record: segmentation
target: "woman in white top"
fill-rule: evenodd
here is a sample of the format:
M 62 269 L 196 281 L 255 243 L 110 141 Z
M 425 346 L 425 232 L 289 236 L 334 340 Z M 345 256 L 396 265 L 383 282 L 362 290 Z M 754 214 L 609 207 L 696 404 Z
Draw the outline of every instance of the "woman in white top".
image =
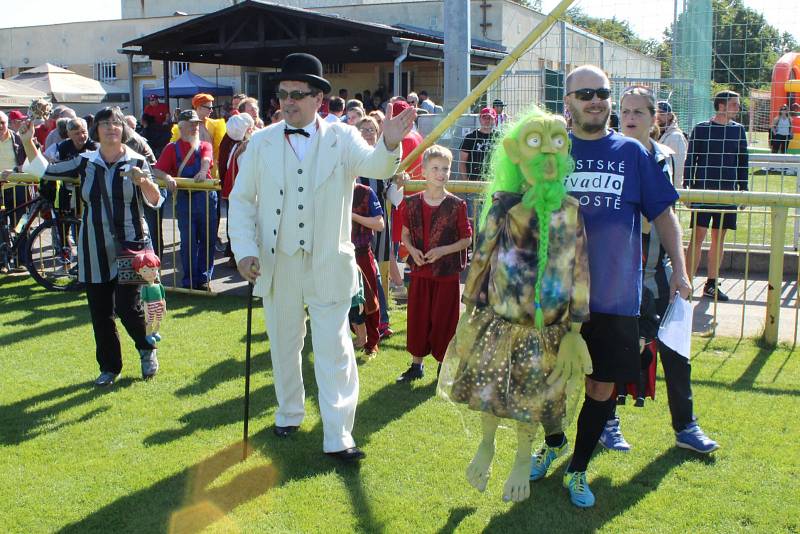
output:
M 780 109 L 778 114 L 773 121 L 771 128 L 771 149 L 772 153 L 776 153 L 785 154 L 790 140 L 792 139 L 792 125 L 788 105 L 783 105 Z

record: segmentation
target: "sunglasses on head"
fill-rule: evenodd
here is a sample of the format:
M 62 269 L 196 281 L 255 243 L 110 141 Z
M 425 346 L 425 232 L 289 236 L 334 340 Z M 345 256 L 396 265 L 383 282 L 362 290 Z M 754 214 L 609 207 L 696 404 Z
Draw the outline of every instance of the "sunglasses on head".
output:
M 601 100 L 607 100 L 610 96 L 610 89 L 606 88 L 601 88 L 593 89 L 587 88 L 583 88 L 567 93 L 567 96 L 571 95 L 575 95 L 578 100 L 585 101 L 591 101 L 595 95 Z
M 280 100 L 285 100 L 290 97 L 295 101 L 304 99 L 306 97 L 311 96 L 316 93 L 312 91 L 305 92 L 297 90 L 288 92 L 284 90 L 278 90 L 276 94 Z

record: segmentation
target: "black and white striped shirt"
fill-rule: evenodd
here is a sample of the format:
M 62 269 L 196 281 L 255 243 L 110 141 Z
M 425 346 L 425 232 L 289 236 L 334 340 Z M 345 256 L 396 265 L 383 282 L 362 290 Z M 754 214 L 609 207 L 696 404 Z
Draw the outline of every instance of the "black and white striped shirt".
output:
M 44 175 L 66 177 L 76 177 L 80 179 L 80 196 L 83 207 L 82 218 L 78 241 L 79 281 L 86 283 L 99 283 L 111 281 L 117 276 L 116 259 L 116 247 L 103 200 L 99 180 L 104 180 L 108 192 L 116 235 L 127 241 L 141 241 L 149 237 L 149 231 L 144 217 L 143 204 L 157 209 L 163 202 L 163 195 L 156 206 L 151 205 L 144 196 L 140 188 L 134 185 L 131 179 L 120 175 L 129 165 L 138 167 L 150 173 L 150 167 L 144 157 L 125 146 L 125 155 L 109 166 L 104 162 L 99 150 L 85 152 L 71 160 L 50 164 L 41 155 L 25 169 L 36 176 Z

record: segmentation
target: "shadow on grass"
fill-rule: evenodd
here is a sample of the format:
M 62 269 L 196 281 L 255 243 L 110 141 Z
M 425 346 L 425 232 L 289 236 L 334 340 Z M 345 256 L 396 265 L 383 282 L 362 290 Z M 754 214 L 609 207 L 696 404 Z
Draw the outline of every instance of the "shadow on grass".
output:
M 51 426 L 44 427 L 48 421 L 55 419 L 60 413 L 89 402 L 105 394 L 109 389 L 99 389 L 89 382 L 66 386 L 9 404 L 0 406 L 0 419 L 3 423 L 0 427 L 0 444 L 9 445 L 16 445 L 45 433 L 51 433 L 67 426 L 86 421 L 97 415 L 106 411 L 108 407 L 97 408 L 73 420 L 59 422 L 55 427 Z M 121 379 L 114 384 L 114 391 L 130 386 L 133 382 L 132 378 L 127 377 Z M 37 405 L 47 405 L 41 408 Z
M 486 533 L 524 531 L 529 530 L 532 525 L 537 525 L 537 530 L 543 532 L 563 532 L 563 522 L 572 523 L 577 517 L 582 526 L 581 530 L 572 532 L 595 532 L 607 523 L 634 506 L 651 492 L 656 490 L 661 482 L 673 469 L 690 460 L 713 463 L 713 458 L 699 456 L 677 448 L 672 448 L 658 456 L 628 482 L 620 486 L 613 486 L 608 477 L 601 477 L 590 481 L 591 488 L 597 498 L 597 503 L 593 508 L 584 510 L 578 509 L 571 504 L 566 489 L 562 488 L 561 479 L 566 465 L 540 482 L 532 483 L 532 494 L 529 500 L 512 506 L 507 513 L 494 518 L 484 529 Z
M 119 499 L 82 520 L 62 528 L 59 532 L 81 534 L 88 532 L 167 532 L 171 534 L 197 532 L 218 521 L 224 520 L 229 512 L 238 506 L 264 494 L 275 484 L 277 473 L 273 466 L 267 465 L 254 467 L 236 475 L 224 484 L 214 484 L 216 480 L 228 470 L 239 463 L 242 455 L 241 444 L 234 444 L 190 467 L 149 487 Z
M 454 533 L 461 522 L 468 516 L 475 512 L 477 509 L 473 507 L 459 507 L 451 510 L 447 523 L 437 531 L 437 534 L 450 534 Z
M 772 355 L 776 350 L 772 348 L 760 348 L 758 352 L 749 363 L 747 367 L 737 379 L 731 383 L 713 380 L 692 378 L 692 384 L 701 385 L 719 389 L 734 391 L 745 391 L 770 395 L 779 395 L 800 396 L 800 386 L 796 389 L 776 388 L 770 388 L 757 385 L 756 380 Z M 774 381 L 783 369 L 789 356 L 787 356 L 772 380 Z
M 61 529 L 63 533 L 122 531 L 139 532 L 196 532 L 216 523 L 228 530 L 239 530 L 240 526 L 224 523 L 231 520 L 227 515 L 238 506 L 267 493 L 273 488 L 328 473 L 336 473 L 348 491 L 358 532 L 381 532 L 387 529 L 374 515 L 365 493 L 358 465 L 345 465 L 321 453 L 322 426 L 320 422 L 307 430 L 303 429 L 285 439 L 274 437 L 271 424 L 250 437 L 253 456 L 271 459 L 270 465 L 250 468 L 234 476 L 232 480 L 221 485 L 215 481 L 240 463 L 242 450 L 241 443 L 232 445 L 203 461 L 150 487 L 119 499 L 80 521 Z M 377 391 L 359 405 L 354 435 L 360 446 L 368 444 L 372 435 L 430 398 L 434 392 L 434 384 L 424 387 L 414 388 L 392 383 Z M 147 444 L 163 443 L 189 435 L 200 429 L 241 422 L 242 398 L 237 398 L 212 407 L 191 412 L 181 418 L 183 429 L 158 433 L 144 439 Z M 252 413 L 257 414 L 274 402 L 274 390 L 271 384 L 251 391 Z M 461 520 L 470 513 L 470 509 L 453 510 L 443 532 L 452 532 Z M 312 373 L 310 358 L 304 358 L 304 375 Z M 310 396 L 316 397 L 316 386 L 309 384 Z

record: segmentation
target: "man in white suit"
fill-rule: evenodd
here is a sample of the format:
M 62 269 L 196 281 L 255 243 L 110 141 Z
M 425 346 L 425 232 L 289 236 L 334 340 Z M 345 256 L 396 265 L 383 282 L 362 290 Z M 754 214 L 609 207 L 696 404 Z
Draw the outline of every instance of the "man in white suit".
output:
M 365 456 L 351 437 L 359 389 L 356 362 L 347 320 L 352 295 L 357 292 L 356 262 L 350 236 L 353 183 L 356 176 L 391 177 L 400 161 L 400 141 L 411 129 L 415 116 L 412 108 L 384 122 L 383 140 L 370 147 L 355 128 L 341 123 L 327 123 L 316 115 L 324 96 L 332 87 L 322 76 L 322 65 L 317 58 L 308 54 L 291 54 L 283 60 L 282 71 L 273 78 L 279 82 L 278 96 L 284 120 L 254 134 L 240 161 L 239 173 L 230 196 L 230 241 L 241 275 L 255 285 L 253 293 L 263 298 L 278 405 L 274 433 L 283 438 L 297 431 L 304 417 L 304 390 L 301 369 L 301 353 L 306 332 L 304 305 L 308 307 L 311 323 L 315 373 L 324 435 L 322 451 L 342 461 L 358 461 Z

